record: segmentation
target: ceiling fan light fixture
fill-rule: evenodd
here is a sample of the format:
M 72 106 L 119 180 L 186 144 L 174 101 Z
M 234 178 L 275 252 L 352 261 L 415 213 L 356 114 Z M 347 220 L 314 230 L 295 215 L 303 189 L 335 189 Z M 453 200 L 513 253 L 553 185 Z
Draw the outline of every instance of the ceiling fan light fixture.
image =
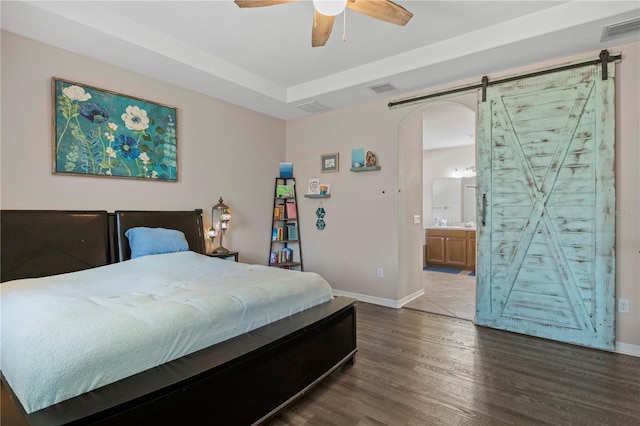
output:
M 334 16 L 338 15 L 344 11 L 346 7 L 347 0 L 313 0 L 313 4 L 316 11 L 321 14 L 327 16 Z

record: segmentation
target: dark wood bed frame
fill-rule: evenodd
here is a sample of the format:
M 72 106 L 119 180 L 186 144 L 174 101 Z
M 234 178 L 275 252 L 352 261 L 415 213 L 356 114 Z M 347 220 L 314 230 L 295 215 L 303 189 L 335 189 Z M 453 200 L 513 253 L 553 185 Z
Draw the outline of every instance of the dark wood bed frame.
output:
M 2 377 L 1 425 L 56 425 L 67 424 L 133 425 L 156 424 L 249 425 L 263 422 L 340 366 L 354 362 L 356 350 L 356 301 L 350 298 L 338 297 L 333 300 L 186 356 L 27 415 Z M 37 277 L 90 268 L 128 259 L 130 254 L 124 231 L 134 226 L 164 227 L 183 230 L 192 251 L 205 253 L 201 210 L 185 211 L 117 211 L 111 214 L 104 211 L 48 211 L 4 210 L 0 213 L 1 227 L 1 281 Z

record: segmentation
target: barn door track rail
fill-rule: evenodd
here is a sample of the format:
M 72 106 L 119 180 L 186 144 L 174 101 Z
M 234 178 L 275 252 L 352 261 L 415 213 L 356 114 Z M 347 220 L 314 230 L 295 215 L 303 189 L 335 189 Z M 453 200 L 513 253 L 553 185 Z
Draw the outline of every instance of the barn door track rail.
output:
M 486 91 L 489 86 L 537 76 L 549 74 L 581 67 L 595 65 L 601 65 L 602 69 L 602 80 L 608 80 L 607 64 L 610 62 L 620 62 L 622 57 L 621 54 L 612 55 L 606 49 L 601 51 L 597 59 L 592 59 L 570 63 L 566 65 L 557 66 L 528 73 L 520 74 L 491 81 L 487 75 L 483 76 L 479 84 L 468 85 L 432 93 L 390 102 L 388 104 L 389 109 L 418 103 L 430 99 L 473 90 L 482 89 L 482 102 L 486 102 Z

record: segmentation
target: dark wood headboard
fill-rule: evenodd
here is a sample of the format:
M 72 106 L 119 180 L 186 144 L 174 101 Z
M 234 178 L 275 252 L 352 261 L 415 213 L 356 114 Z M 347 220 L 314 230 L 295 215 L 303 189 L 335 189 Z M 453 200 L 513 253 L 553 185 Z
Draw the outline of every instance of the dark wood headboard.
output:
M 189 245 L 190 250 L 204 255 L 205 251 L 204 233 L 202 215 L 202 209 L 187 211 L 115 211 L 115 229 L 117 245 L 117 257 L 118 261 L 122 261 L 130 259 L 131 253 L 128 240 L 124 233 L 130 228 L 137 227 L 159 227 L 178 230 L 183 232 Z
M 104 211 L 68 211 L 46 210 L 3 210 L 0 214 L 0 262 L 1 282 L 17 279 L 38 277 L 76 271 L 104 265 L 112 263 L 108 225 L 108 213 Z

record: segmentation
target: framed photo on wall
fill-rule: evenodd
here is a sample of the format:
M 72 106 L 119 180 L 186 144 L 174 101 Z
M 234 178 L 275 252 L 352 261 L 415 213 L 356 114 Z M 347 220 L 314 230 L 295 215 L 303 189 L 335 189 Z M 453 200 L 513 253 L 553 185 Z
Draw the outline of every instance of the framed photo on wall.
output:
M 339 153 L 332 153 L 330 154 L 323 154 L 321 157 L 321 172 L 339 172 Z
M 176 108 L 79 83 L 53 77 L 52 82 L 52 151 L 53 173 L 176 182 L 178 174 L 177 149 L 177 123 Z

